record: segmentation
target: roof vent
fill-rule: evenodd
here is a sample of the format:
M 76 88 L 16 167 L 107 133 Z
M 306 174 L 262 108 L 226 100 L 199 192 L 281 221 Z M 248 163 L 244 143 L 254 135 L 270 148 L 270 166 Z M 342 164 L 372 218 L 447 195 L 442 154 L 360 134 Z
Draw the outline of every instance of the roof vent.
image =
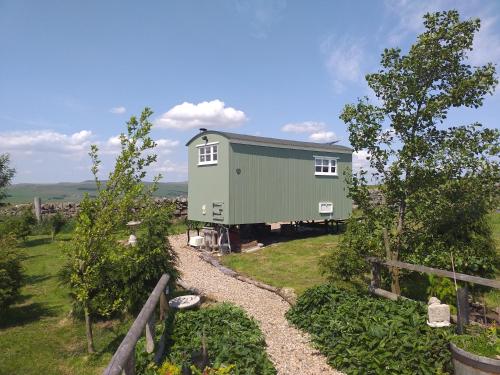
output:
M 205 132 L 208 130 L 205 128 L 199 128 L 199 131 L 201 132 Z

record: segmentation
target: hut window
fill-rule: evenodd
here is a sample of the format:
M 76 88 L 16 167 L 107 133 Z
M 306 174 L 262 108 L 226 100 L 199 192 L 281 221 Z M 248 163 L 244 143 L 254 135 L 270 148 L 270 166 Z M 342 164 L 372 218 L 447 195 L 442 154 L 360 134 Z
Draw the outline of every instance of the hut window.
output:
M 327 175 L 334 176 L 338 175 L 337 170 L 337 158 L 333 157 L 332 157 L 315 156 L 315 175 Z
M 197 145 L 198 151 L 198 165 L 204 165 L 217 164 L 218 162 L 218 143 L 208 143 L 210 144 L 205 144 Z

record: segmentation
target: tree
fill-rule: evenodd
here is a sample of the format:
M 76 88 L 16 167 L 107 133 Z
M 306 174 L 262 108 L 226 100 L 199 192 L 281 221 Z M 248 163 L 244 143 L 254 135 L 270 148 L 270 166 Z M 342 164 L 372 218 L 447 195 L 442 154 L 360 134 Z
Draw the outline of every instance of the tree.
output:
M 456 250 L 454 255 L 461 259 L 458 270 L 484 275 L 492 272 L 494 253 L 491 246 L 491 237 L 484 225 L 485 215 L 498 201 L 499 164 L 493 157 L 499 153 L 499 131 L 485 128 L 478 124 L 445 126 L 450 108 L 477 108 L 481 106 L 486 95 L 492 94 L 497 83 L 494 65 L 472 66 L 467 63 L 468 55 L 472 49 L 474 34 L 480 29 L 480 21 L 476 19 L 461 21 L 458 12 L 453 10 L 424 15 L 425 30 L 404 56 L 398 48 L 385 49 L 382 55 L 380 71 L 366 76 L 366 80 L 378 99 L 378 104 L 372 104 L 367 97 L 345 106 L 340 117 L 348 126 L 350 142 L 356 151 L 368 151 L 373 180 L 379 184 L 385 202 L 375 206 L 369 198 L 367 170 L 350 178 L 350 194 L 363 211 L 365 225 L 374 227 L 373 235 L 380 239 L 378 248 L 372 251 L 377 255 L 385 255 L 392 260 L 409 259 L 422 263 L 449 268 L 450 250 Z M 392 292 L 400 293 L 398 270 L 392 269 Z M 462 250 L 467 247 L 466 255 L 460 255 L 457 251 Z M 483 265 L 474 261 L 482 259 Z
M 7 218 L 0 222 L 0 314 L 14 302 L 19 295 L 19 291 L 22 284 L 23 278 L 21 263 L 21 257 L 16 246 L 16 236 L 24 236 L 23 225 L 27 216 L 24 212 L 21 218 Z M 9 185 L 16 171 L 9 167 L 10 161 L 8 154 L 0 154 L 0 206 L 2 200 L 6 195 L 4 188 Z
M 107 181 L 103 183 L 98 177 L 100 163 L 97 146 L 93 145 L 90 154 L 93 164 L 92 169 L 97 187 L 97 196 L 92 200 L 87 194 L 82 201 L 73 238 L 68 249 L 70 260 L 66 273 L 69 278 L 73 297 L 77 305 L 82 308 L 85 317 L 88 353 L 94 352 L 92 321 L 95 316 L 107 316 L 142 303 L 163 272 L 169 273 L 173 283 L 178 275 L 175 266 L 176 258 L 168 242 L 166 221 L 169 216 L 168 210 L 156 208 L 153 195 L 161 176 L 156 176 L 152 185 L 148 189 L 142 182 L 146 176 L 146 169 L 156 161 L 156 156 L 151 151 L 156 145 L 149 135 L 152 125 L 149 118 L 153 112 L 146 107 L 139 120 L 132 116 L 127 124 L 127 134 L 120 135 L 121 151 Z M 119 240 L 126 232 L 126 223 L 133 219 L 143 221 L 147 227 L 144 233 L 140 233 L 137 246 L 124 246 L 119 244 Z
M 15 169 L 9 167 L 10 163 L 10 159 L 8 154 L 0 154 L 0 205 L 2 200 L 6 197 L 5 187 L 9 185 L 12 179 L 15 174 Z
M 48 221 L 49 221 L 49 225 L 51 233 L 51 238 L 53 242 L 55 238 L 55 237 L 61 230 L 63 228 L 67 221 L 59 212 L 50 217 Z
M 16 247 L 16 239 L 11 235 L 2 234 L 0 237 L 0 313 L 2 313 L 8 306 L 14 302 L 19 295 L 19 291 L 22 284 L 23 278 L 21 263 L 21 257 L 18 250 Z

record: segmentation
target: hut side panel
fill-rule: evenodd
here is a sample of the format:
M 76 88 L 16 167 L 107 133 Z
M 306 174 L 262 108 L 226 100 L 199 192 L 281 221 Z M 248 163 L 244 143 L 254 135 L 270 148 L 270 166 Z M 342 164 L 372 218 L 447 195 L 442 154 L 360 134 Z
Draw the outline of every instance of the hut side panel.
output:
M 228 176 L 229 164 L 229 145 L 226 138 L 217 134 L 209 134 L 205 133 L 194 139 L 188 147 L 188 176 L 189 180 L 188 189 L 188 218 L 192 220 L 206 222 L 216 222 L 222 224 L 229 224 L 229 180 Z M 218 150 L 217 154 L 218 159 L 217 164 L 205 165 L 199 165 L 199 155 L 198 146 L 206 144 L 213 144 L 216 143 Z M 214 217 L 214 212 L 223 214 Z M 202 136 L 206 136 L 207 140 L 202 139 Z M 222 207 L 218 205 L 222 203 Z
M 342 219 L 348 218 L 352 210 L 352 201 L 346 196 L 347 190 L 343 174 L 344 170 L 352 166 L 352 155 L 348 153 L 336 153 L 325 151 L 314 151 L 261 146 L 232 143 L 231 150 L 229 175 L 230 183 L 230 206 L 231 224 L 286 221 L 307 220 Z M 338 176 L 315 176 L 315 161 L 314 156 L 337 157 Z M 333 214 L 319 214 L 319 202 L 333 202 Z

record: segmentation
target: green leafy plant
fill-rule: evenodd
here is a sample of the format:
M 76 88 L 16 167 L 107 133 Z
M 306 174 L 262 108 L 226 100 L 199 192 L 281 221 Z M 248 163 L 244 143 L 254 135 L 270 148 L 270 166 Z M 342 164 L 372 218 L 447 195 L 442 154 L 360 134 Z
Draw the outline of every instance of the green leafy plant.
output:
M 455 305 L 456 303 L 456 291 L 454 283 L 450 279 L 446 278 L 441 278 L 433 275 L 429 275 L 429 286 L 427 289 L 428 298 L 434 296 L 441 300 L 442 304 L 443 303 L 449 304 L 452 309 L 456 311 Z
M 24 241 L 31 234 L 36 223 L 36 220 L 30 208 L 27 208 L 22 211 L 20 215 L 16 216 L 12 216 L 6 217 L 4 219 L 0 224 L 0 235 L 13 235 L 16 239 Z
M 0 154 L 0 205 L 2 205 L 2 200 L 6 197 L 6 193 L 5 189 L 10 183 L 15 174 L 15 169 L 10 167 L 10 159 L 9 154 Z
M 127 123 L 127 133 L 120 135 L 121 151 L 106 182 L 102 182 L 98 177 L 101 162 L 98 156 L 98 149 L 96 145 L 91 145 L 92 172 L 94 176 L 97 190 L 95 199 L 86 194 L 80 204 L 80 208 L 72 241 L 67 247 L 68 261 L 66 269 L 61 275 L 67 278 L 76 307 L 83 311 L 86 325 L 87 349 L 90 354 L 95 351 L 93 342 L 92 323 L 96 316 L 107 317 L 126 310 L 135 311 L 151 290 L 163 273 L 169 273 L 173 284 L 178 274 L 175 267 L 176 257 L 169 244 L 167 219 L 170 217 L 169 208 L 158 209 L 153 198 L 160 176 L 155 177 L 152 184 L 146 186 L 143 182 L 147 174 L 146 170 L 156 161 L 156 156 L 152 151 L 156 145 L 150 136 L 152 125 L 149 119 L 153 112 L 147 107 L 138 119 L 133 115 Z M 127 233 L 126 222 L 140 219 L 146 229 L 140 235 L 136 246 L 124 246 L 119 241 Z
M 202 346 L 202 335 L 205 336 L 210 370 L 207 374 L 277 374 L 266 353 L 264 338 L 255 321 L 247 316 L 241 309 L 229 304 L 224 303 L 193 311 L 180 312 L 176 314 L 173 330 L 170 336 L 170 346 L 168 350 L 168 361 L 180 367 L 191 368 L 192 353 L 200 350 Z
M 451 360 L 448 346 L 451 328 L 435 329 L 426 326 L 427 310 L 425 304 L 406 300 L 392 301 L 375 298 L 365 293 L 340 290 L 331 285 L 323 285 L 307 290 L 287 313 L 288 320 L 297 327 L 311 334 L 314 343 L 327 358 L 330 365 L 348 374 L 432 374 L 447 370 Z
M 496 359 L 500 359 L 500 330 L 495 326 L 488 327 L 474 326 L 471 325 L 466 327 L 465 334 L 453 336 L 451 340 L 456 346 L 466 351 L 477 355 Z
M 19 254 L 19 250 L 16 246 L 16 239 L 12 236 L 0 236 L 0 314 L 10 305 L 14 302 L 19 295 L 20 288 L 22 284 L 23 278 L 21 263 L 21 258 Z

